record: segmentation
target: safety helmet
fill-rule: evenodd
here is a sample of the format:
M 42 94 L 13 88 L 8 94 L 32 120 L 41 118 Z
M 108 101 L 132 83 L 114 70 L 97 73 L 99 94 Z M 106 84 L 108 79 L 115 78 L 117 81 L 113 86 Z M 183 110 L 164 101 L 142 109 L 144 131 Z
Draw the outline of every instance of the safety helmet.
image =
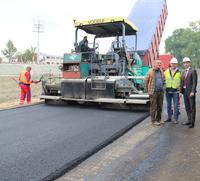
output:
M 170 60 L 170 64 L 171 63 L 177 64 L 178 62 L 178 60 L 174 57 Z
M 190 62 L 191 61 L 190 58 L 186 57 L 183 58 L 183 63 L 186 62 Z

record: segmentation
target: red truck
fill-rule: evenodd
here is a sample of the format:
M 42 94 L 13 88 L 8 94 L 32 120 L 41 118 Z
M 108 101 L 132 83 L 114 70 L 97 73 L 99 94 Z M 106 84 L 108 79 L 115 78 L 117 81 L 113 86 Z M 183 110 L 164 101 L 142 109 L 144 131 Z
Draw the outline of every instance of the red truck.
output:
M 163 64 L 163 69 L 165 70 L 169 67 L 170 61 L 173 57 L 173 55 L 169 54 L 162 54 L 164 55 L 160 55 L 159 57 L 160 61 L 161 59 Z

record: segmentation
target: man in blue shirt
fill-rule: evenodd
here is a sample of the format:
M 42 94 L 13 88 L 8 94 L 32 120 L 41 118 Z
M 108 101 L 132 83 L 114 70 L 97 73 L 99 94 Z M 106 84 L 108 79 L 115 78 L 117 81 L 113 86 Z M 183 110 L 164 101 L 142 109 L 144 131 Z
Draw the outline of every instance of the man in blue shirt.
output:
M 162 110 L 163 104 L 163 97 L 164 75 L 162 68 L 162 64 L 161 60 L 155 60 L 155 64 L 153 69 L 152 67 L 147 74 L 146 80 L 145 83 L 145 91 L 148 92 L 150 99 L 150 112 L 151 120 L 154 125 L 159 125 L 164 123 L 161 119 Z

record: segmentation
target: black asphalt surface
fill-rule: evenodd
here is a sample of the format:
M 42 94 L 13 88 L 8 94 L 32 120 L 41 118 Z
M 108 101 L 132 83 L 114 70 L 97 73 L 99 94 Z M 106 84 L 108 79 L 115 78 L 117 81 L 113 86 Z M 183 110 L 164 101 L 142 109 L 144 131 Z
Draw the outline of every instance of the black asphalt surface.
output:
M 183 107 L 181 110 L 181 114 L 179 118 L 179 124 L 173 124 L 172 122 L 168 122 L 161 126 L 153 126 L 149 117 L 136 126 L 117 140 L 89 158 L 81 164 L 58 179 L 57 181 L 199 181 L 200 179 L 200 128 L 200 103 L 197 102 L 197 117 L 195 127 L 192 129 L 187 126 L 180 124 L 186 121 L 187 117 Z M 163 120 L 167 119 L 167 115 L 163 111 Z M 180 102 L 184 102 L 182 98 Z M 164 106 L 164 111 L 167 109 Z
M 187 126 L 180 124 L 188 120 L 185 110 L 183 95 L 180 100 L 181 106 L 181 113 L 179 117 L 179 124 L 173 124 L 172 122 L 168 122 L 161 126 L 155 126 L 151 124 L 150 116 L 121 137 L 112 144 L 109 145 L 92 156 L 78 166 L 61 177 L 56 181 L 199 181 L 200 179 L 200 103 L 200 98 L 199 94 L 200 90 L 200 86 L 197 86 L 196 109 L 196 120 L 194 129 Z M 163 109 L 162 120 L 166 120 L 167 116 L 166 99 L 164 102 Z M 198 75 L 198 85 L 200 85 L 200 72 Z
M 60 173 L 69 165 L 78 158 L 94 149 L 96 147 L 103 144 L 106 140 L 123 131 L 124 129 L 134 125 L 140 119 L 145 117 L 145 112 L 134 112 L 110 110 L 70 106 L 49 106 L 42 104 L 38 105 L 32 106 L 0 111 L 0 181 L 18 181 L 43 180 L 52 179 L 54 175 Z

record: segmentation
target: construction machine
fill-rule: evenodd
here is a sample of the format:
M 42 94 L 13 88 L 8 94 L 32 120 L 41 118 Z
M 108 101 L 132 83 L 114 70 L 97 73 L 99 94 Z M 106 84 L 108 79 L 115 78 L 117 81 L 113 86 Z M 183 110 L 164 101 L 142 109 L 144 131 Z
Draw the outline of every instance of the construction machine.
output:
M 84 21 L 80 21 L 74 20 L 75 32 L 75 39 L 74 48 L 72 52 L 64 54 L 62 68 L 61 66 L 62 74 L 62 78 L 48 77 L 42 81 L 43 92 L 40 98 L 45 100 L 46 103 L 53 101 L 63 101 L 68 103 L 91 104 L 100 105 L 106 107 L 111 107 L 123 109 L 139 110 L 140 109 L 144 110 L 149 108 L 149 95 L 144 93 L 144 75 L 142 72 L 142 62 L 136 51 L 137 43 L 137 27 L 130 21 L 121 17 L 116 17 L 112 18 L 95 19 Z M 78 42 L 79 32 L 84 33 L 93 38 L 93 42 L 86 49 L 82 50 Z M 113 38 L 111 43 L 106 53 L 100 53 L 99 49 L 101 45 L 98 42 L 99 39 L 105 39 L 111 37 Z M 133 38 L 133 47 L 127 47 L 126 42 L 126 37 Z

